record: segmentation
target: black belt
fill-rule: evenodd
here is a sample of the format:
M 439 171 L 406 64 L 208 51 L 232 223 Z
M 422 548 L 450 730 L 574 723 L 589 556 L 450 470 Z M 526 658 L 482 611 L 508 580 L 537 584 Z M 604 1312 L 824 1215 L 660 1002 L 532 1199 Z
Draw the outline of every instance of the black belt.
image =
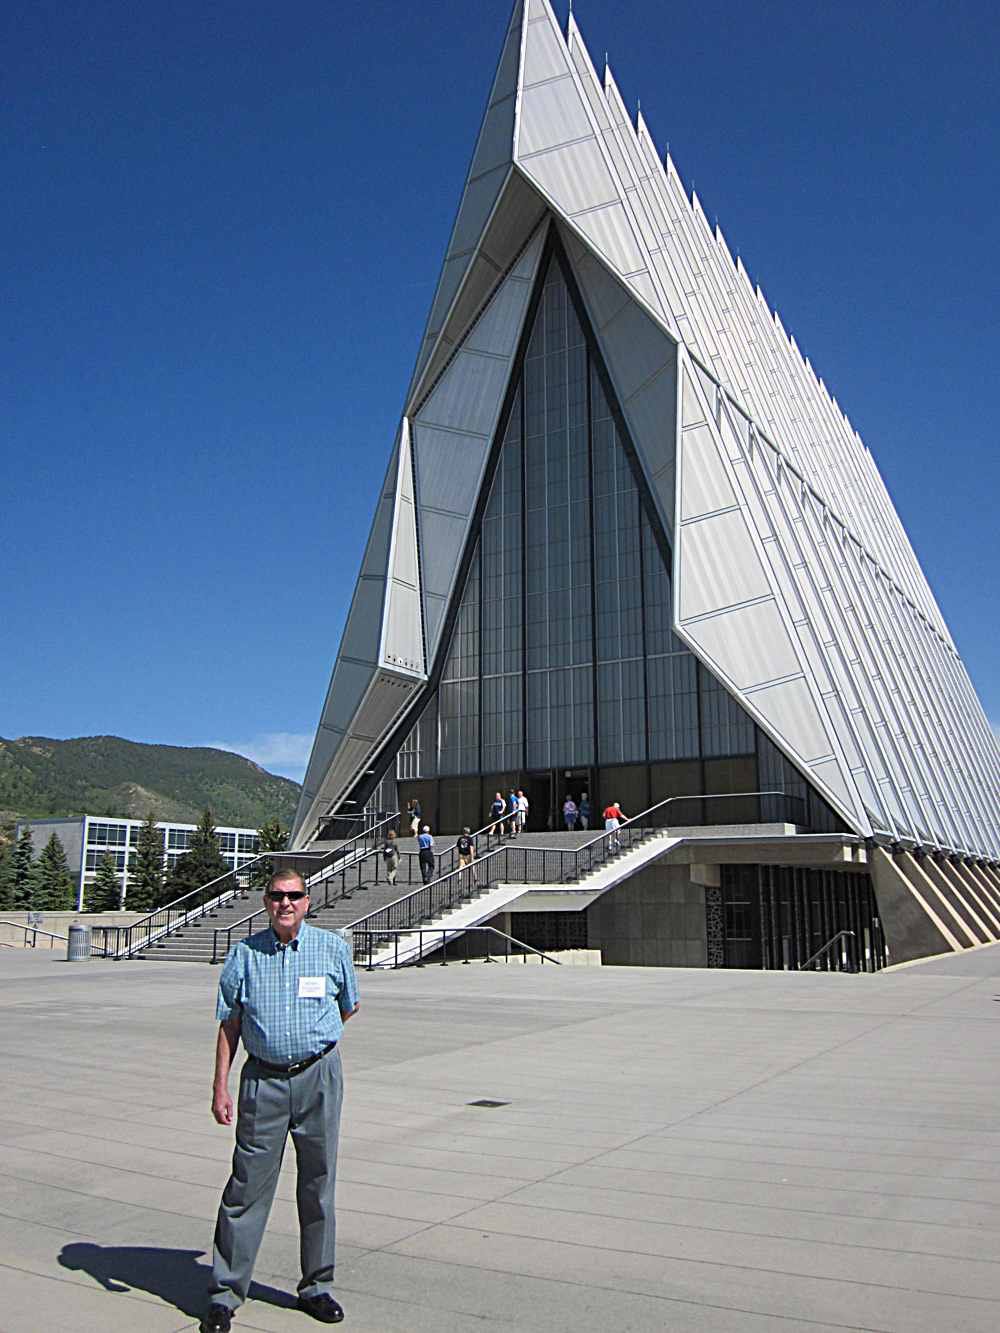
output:
M 293 1076 L 303 1071 L 316 1063 L 337 1046 L 338 1042 L 334 1041 L 317 1054 L 297 1063 L 287 1066 L 281 1066 L 269 1063 L 255 1056 L 253 1058 L 260 1068 L 269 1074 L 283 1076 Z

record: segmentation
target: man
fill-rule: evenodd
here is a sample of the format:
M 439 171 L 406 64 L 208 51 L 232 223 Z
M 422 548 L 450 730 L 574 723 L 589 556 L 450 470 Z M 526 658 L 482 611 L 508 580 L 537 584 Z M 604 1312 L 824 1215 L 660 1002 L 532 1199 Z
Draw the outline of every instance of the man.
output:
M 618 802 L 614 801 L 604 809 L 605 832 L 612 834 L 608 839 L 608 852 L 617 852 L 621 850 L 621 844 L 617 833 L 621 823 L 628 818 L 622 811 Z
M 423 884 L 426 885 L 432 882 L 435 876 L 435 864 L 434 841 L 428 825 L 424 825 L 418 837 L 418 861 L 420 866 Z
M 202 1333 L 228 1333 L 235 1310 L 244 1302 L 271 1205 L 289 1131 L 297 1154 L 297 1196 L 302 1274 L 298 1289 L 298 1307 L 324 1323 L 338 1323 L 345 1315 L 332 1294 L 335 1229 L 334 1196 L 342 1089 L 341 1057 L 338 1046 L 344 1022 L 359 1010 L 357 986 L 349 948 L 339 935 L 308 925 L 309 895 L 299 873 L 285 868 L 273 876 L 264 895 L 270 927 L 238 943 L 229 953 L 220 978 L 217 1005 L 219 1019 L 212 1110 L 217 1124 L 232 1125 L 235 1108 L 227 1086 L 230 1069 L 241 1037 L 248 1056 L 240 1075 L 232 1173 L 223 1195 L 216 1224 L 209 1308 L 200 1326 Z
M 518 832 L 523 833 L 526 827 L 529 808 L 529 801 L 522 789 L 518 789 L 516 795 L 518 811 L 517 816 Z

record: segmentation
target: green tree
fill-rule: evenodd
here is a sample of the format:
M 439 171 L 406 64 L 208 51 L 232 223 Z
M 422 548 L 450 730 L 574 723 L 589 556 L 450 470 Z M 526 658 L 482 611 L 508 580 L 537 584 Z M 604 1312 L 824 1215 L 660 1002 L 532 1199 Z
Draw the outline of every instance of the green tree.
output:
M 86 891 L 86 910 L 90 912 L 108 912 L 121 910 L 122 885 L 115 857 L 109 851 L 99 860 L 95 879 Z
M 286 849 L 290 831 L 282 825 L 276 816 L 263 823 L 257 830 L 260 853 L 271 852 L 280 852 Z M 252 869 L 252 882 L 255 887 L 265 888 L 272 874 L 272 862 L 266 858 L 257 862 Z
M 13 847 L 11 855 L 12 862 L 11 879 L 14 910 L 24 911 L 33 909 L 36 880 L 36 875 L 33 857 L 33 846 L 30 826 L 25 824 Z
M 188 851 L 178 858 L 166 878 L 162 901 L 169 902 L 226 874 L 232 868 L 222 855 L 217 839 L 212 812 L 206 808 L 192 836 Z
M 130 864 L 126 903 L 130 911 L 149 912 L 162 901 L 164 889 L 164 854 L 163 831 L 157 828 L 154 816 L 151 811 L 139 831 L 135 855 Z
M 33 906 L 38 910 L 61 911 L 73 910 L 76 903 L 76 889 L 69 868 L 63 844 L 54 831 L 35 864 L 36 879 Z
M 9 823 L 0 826 L 0 912 L 7 912 L 13 910 L 14 904 L 13 857 L 16 835 L 16 825 Z

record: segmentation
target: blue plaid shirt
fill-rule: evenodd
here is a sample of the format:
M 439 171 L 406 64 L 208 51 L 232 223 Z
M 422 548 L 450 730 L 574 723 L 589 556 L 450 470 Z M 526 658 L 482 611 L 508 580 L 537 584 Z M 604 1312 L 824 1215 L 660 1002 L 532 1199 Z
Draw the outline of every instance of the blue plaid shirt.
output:
M 219 981 L 216 1016 L 220 1022 L 235 1016 L 241 1017 L 241 1036 L 248 1053 L 270 1064 L 289 1065 L 311 1057 L 342 1037 L 342 1014 L 349 1014 L 358 1005 L 358 990 L 350 949 L 341 936 L 302 921 L 297 937 L 284 947 L 270 926 L 235 945 L 228 954 Z M 317 978 L 323 978 L 323 996 L 302 996 L 302 990 L 320 989 Z M 302 978 L 311 983 L 302 987 Z

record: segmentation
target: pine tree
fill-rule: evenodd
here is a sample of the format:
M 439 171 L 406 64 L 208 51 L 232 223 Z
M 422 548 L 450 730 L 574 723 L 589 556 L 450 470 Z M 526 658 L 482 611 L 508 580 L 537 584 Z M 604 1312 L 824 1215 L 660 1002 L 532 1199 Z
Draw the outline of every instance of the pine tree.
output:
M 63 845 L 57 834 L 53 832 L 35 865 L 36 882 L 33 906 L 38 910 L 59 911 L 73 910 L 76 903 L 76 892 Z
M 149 912 L 162 901 L 164 886 L 164 854 L 163 831 L 157 828 L 151 811 L 139 831 L 135 855 L 130 864 L 126 903 L 130 911 Z
M 261 825 L 257 831 L 260 853 L 285 851 L 290 831 L 283 827 L 277 817 L 272 817 Z M 263 888 L 267 886 L 273 869 L 271 860 L 266 858 L 258 861 L 252 866 L 251 883 L 256 887 Z
M 206 809 L 192 835 L 189 850 L 177 859 L 169 873 L 165 884 L 162 901 L 169 902 L 226 874 L 232 868 L 224 858 L 218 845 L 212 812 Z
M 0 912 L 13 911 L 14 905 L 13 857 L 16 832 L 16 825 L 9 823 L 0 827 Z
M 13 909 L 19 911 L 25 911 L 33 909 L 36 880 L 35 866 L 33 860 L 33 846 L 30 826 L 25 825 L 12 850 L 12 869 L 11 878 L 13 894 Z
M 105 912 L 121 910 L 121 882 L 115 858 L 109 851 L 99 860 L 95 879 L 86 891 L 85 905 L 88 912 Z

